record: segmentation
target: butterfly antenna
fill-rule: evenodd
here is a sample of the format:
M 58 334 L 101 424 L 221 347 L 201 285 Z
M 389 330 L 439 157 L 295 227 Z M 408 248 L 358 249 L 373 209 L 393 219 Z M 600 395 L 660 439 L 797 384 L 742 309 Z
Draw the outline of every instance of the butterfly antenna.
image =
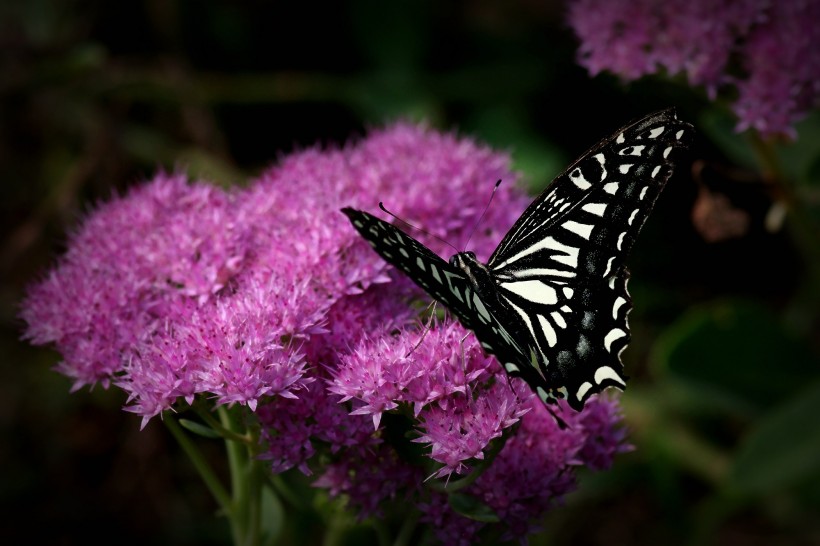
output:
M 383 202 L 379 202 L 379 208 L 384 212 L 403 224 L 409 227 L 433 238 L 434 238 L 448 246 L 454 249 L 456 253 L 461 252 L 454 245 L 442 238 L 421 228 L 410 223 L 396 215 L 387 209 L 383 204 Z
M 495 184 L 490 197 L 483 211 L 474 226 L 464 246 L 465 250 L 468 246 L 470 241 L 480 225 L 489 208 L 496 193 L 502 181 L 500 178 Z

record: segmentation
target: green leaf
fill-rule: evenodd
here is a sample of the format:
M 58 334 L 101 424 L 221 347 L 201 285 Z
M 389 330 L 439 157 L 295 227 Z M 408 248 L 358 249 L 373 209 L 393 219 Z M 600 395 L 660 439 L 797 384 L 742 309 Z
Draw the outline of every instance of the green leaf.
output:
M 448 496 L 448 501 L 453 510 L 465 517 L 478 521 L 488 523 L 495 523 L 500 521 L 498 515 L 489 507 L 471 495 L 460 493 L 453 493 Z
M 716 108 L 712 108 L 704 111 L 699 118 L 698 127 L 710 141 L 720 148 L 722 152 L 734 162 L 747 168 L 757 171 L 760 167 L 757 155 L 750 141 L 750 136 L 748 132 L 738 133 L 734 130 L 738 120 L 729 111 Z
M 738 492 L 748 494 L 763 494 L 798 484 L 820 472 L 820 429 L 817 425 L 817 417 L 820 413 L 820 383 L 816 383 L 769 414 L 753 429 L 741 446 L 729 473 L 729 487 Z
M 801 388 L 809 380 L 818 376 L 820 365 L 805 344 L 785 330 L 779 321 L 765 308 L 749 302 L 735 301 L 715 304 L 690 311 L 661 335 L 653 348 L 652 361 L 660 375 L 667 372 L 675 378 L 691 384 L 704 391 L 704 398 L 718 396 L 760 409 L 774 406 Z
M 179 419 L 179 424 L 187 430 L 205 438 L 216 439 L 222 438 L 221 434 L 220 434 L 212 428 L 192 420 L 184 419 Z
M 282 533 L 284 527 L 285 517 L 285 512 L 281 501 L 274 491 L 269 486 L 263 486 L 261 492 L 262 496 L 261 503 L 261 530 L 263 531 L 267 544 L 275 544 Z
M 537 195 L 570 161 L 555 147 L 538 135 L 532 126 L 529 113 L 526 109 L 510 105 L 483 108 L 464 123 L 467 130 L 478 135 L 490 144 L 503 149 L 509 147 L 511 142 L 516 144 L 511 148 L 513 168 L 523 173 L 526 182 L 539 184 L 530 192 Z
M 780 165 L 788 179 L 809 185 L 818 186 L 820 179 L 818 171 L 820 160 L 820 112 L 811 112 L 806 118 L 796 125 L 797 139 L 793 141 L 781 143 L 777 149 Z

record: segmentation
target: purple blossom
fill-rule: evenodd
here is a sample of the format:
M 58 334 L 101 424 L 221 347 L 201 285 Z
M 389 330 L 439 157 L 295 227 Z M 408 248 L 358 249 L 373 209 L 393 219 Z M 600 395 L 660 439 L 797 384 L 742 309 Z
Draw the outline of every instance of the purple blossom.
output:
M 608 467 L 616 454 L 631 449 L 625 442 L 625 429 L 614 426 L 618 418 L 616 404 L 603 396 L 589 400 L 581 413 L 575 412 L 562 403 L 556 412 L 569 425 L 562 430 L 539 400 L 531 395 L 524 404 L 530 411 L 523 417 L 516 434 L 510 437 L 492 464 L 465 492 L 478 500 L 493 511 L 505 525 L 508 537 L 522 539 L 538 529 L 537 523 L 541 516 L 577 486 L 572 468 L 583 465 L 596 469 Z M 464 518 L 457 515 L 443 502 L 433 502 L 422 506 L 426 521 L 433 524 L 442 543 L 447 543 L 455 536 L 461 536 L 461 543 L 470 544 L 483 525 L 471 522 L 466 527 Z
M 580 40 L 579 61 L 593 76 L 607 69 L 628 81 L 664 70 L 671 75 L 685 72 L 691 85 L 703 85 L 712 99 L 721 91 L 735 87 L 738 96 L 733 108 L 739 120 L 738 130 L 753 128 L 765 135 L 782 133 L 795 137 L 793 125 L 820 101 L 820 51 L 816 46 L 820 38 L 820 0 L 800 0 L 789 2 L 772 2 L 768 0 L 671 0 L 664 2 L 649 0 L 625 1 L 573 0 L 569 3 L 568 20 Z M 738 58 L 741 66 L 734 66 L 733 58 Z
M 345 455 L 337 458 L 326 466 L 323 473 L 313 484 L 317 487 L 327 488 L 333 498 L 344 494 L 350 507 L 355 510 L 360 520 L 367 517 L 383 515 L 387 503 L 396 500 L 405 501 L 419 490 L 423 478 L 420 467 L 415 467 L 400 459 L 396 451 L 380 443 L 380 445 L 364 447 L 359 446 L 346 450 Z
M 414 441 L 430 445 L 432 459 L 445 465 L 435 473 L 440 477 L 456 472 L 463 473 L 468 469 L 465 463 L 471 459 L 483 459 L 483 449 L 505 429 L 513 426 L 528 409 L 520 403 L 519 396 L 529 397 L 532 393 L 517 380 L 518 392 L 511 389 L 503 372 L 495 359 L 484 355 L 474 337 L 457 323 L 449 321 L 427 332 L 414 330 L 375 340 L 366 339 L 364 344 L 342 358 L 329 386 L 330 391 L 340 395 L 343 401 L 354 399 L 362 404 L 352 414 L 371 416 L 377 429 L 383 412 L 394 409 L 403 402 L 412 408 L 413 414 L 419 421 L 420 437 Z
M 373 210 L 380 199 L 402 217 L 460 248 L 466 243 L 497 179 L 504 180 L 469 247 L 485 260 L 530 200 L 516 188 L 506 157 L 469 140 L 404 123 L 373 132 L 358 144 L 331 150 L 310 149 L 284 158 L 245 189 L 229 191 L 165 174 L 95 209 L 69 239 L 67 252 L 41 280 L 30 287 L 21 314 L 28 326 L 24 335 L 35 344 L 53 344 L 64 358 L 57 370 L 73 379 L 75 388 L 96 383 L 121 387 L 128 395 L 127 409 L 143 417 L 143 423 L 180 403 L 205 399 L 217 404 L 242 405 L 254 413 L 259 426 L 262 455 L 274 473 L 294 469 L 317 476 L 313 485 L 346 497 L 360 517 L 379 514 L 385 506 L 412 502 L 441 536 L 461 536 L 462 543 L 485 526 L 450 511 L 443 495 L 424 488 L 424 480 L 481 470 L 491 441 L 504 437 L 505 447 L 466 491 L 503 516 L 511 536 L 525 536 L 532 522 L 575 485 L 571 469 L 581 464 L 604 469 L 625 444 L 615 403 L 598 400 L 581 413 L 558 409 L 571 428 L 562 431 L 521 379 L 509 379 L 495 360 L 481 352 L 474 337 L 452 319 L 437 320 L 426 333 L 412 304 L 421 294 L 410 281 L 380 260 L 339 211 L 345 205 Z M 453 253 L 440 240 L 421 234 L 420 240 L 441 254 Z M 455 194 L 460 206 L 445 207 Z

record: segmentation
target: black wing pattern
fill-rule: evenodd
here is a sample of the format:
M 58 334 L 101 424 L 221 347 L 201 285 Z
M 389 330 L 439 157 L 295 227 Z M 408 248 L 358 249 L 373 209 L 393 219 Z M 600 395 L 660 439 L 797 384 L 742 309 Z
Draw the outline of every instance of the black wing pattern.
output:
M 397 228 L 364 212 L 344 209 L 356 228 L 384 259 L 400 268 L 431 295 L 446 305 L 466 327 L 472 329 L 486 351 L 496 355 L 509 374 L 523 377 L 545 403 L 564 398 L 575 410 L 581 410 L 587 398 L 609 386 L 624 388 L 625 380 L 620 354 L 630 340 L 627 316 L 632 304 L 627 289 L 626 258 L 640 230 L 672 172 L 672 153 L 687 142 L 692 126 L 678 120 L 671 108 L 644 118 L 626 126 L 591 149 L 567 168 L 525 211 L 494 251 L 487 265 L 477 262 L 472 252 L 458 253 L 448 263 Z
M 418 285 L 453 312 L 465 327 L 474 331 L 485 350 L 497 354 L 523 354 L 523 350 L 504 326 L 503 322 L 494 319 L 489 308 L 483 302 L 475 287 L 463 270 L 445 261 L 416 240 L 394 226 L 368 213 L 345 207 L 342 211 L 381 257 L 404 272 Z M 494 352 L 493 347 L 498 347 L 498 353 Z M 492 339 L 492 345 L 484 341 Z

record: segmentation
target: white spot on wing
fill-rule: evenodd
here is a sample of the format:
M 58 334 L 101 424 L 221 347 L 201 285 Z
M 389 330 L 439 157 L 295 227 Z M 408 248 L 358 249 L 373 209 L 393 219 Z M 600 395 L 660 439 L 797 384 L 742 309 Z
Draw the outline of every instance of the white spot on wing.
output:
M 652 172 L 651 175 L 652 178 L 655 178 L 659 171 L 660 171 L 661 167 L 660 165 L 659 165 L 655 167 Z
M 633 164 L 623 164 L 619 166 L 619 172 L 622 174 L 627 174 L 629 171 L 633 166 Z
M 417 257 L 416 263 L 419 268 L 423 271 L 425 271 L 425 266 L 423 260 L 420 258 L 422 257 Z
M 604 341 L 604 345 L 607 351 L 611 353 L 611 347 L 612 343 L 621 338 L 626 336 L 626 334 L 622 329 L 614 328 L 605 336 Z
M 616 300 L 613 306 L 613 311 L 612 313 L 613 319 L 617 319 L 618 312 L 621 307 L 625 304 L 626 304 L 626 300 L 622 297 L 619 296 Z
M 578 389 L 576 393 L 576 398 L 580 401 L 584 400 L 584 398 L 589 391 L 592 387 L 592 384 L 589 382 L 584 382 Z
M 437 268 L 434 264 L 430 264 L 431 272 L 434 278 L 437 282 L 442 283 L 442 280 L 440 276 Z
M 620 251 L 622 246 L 623 240 L 626 233 L 627 232 L 622 232 L 619 236 L 617 241 L 617 245 L 616 246 L 618 251 Z
M 583 238 L 588 240 L 594 227 L 593 225 L 584 224 L 569 220 L 562 225 L 563 228 L 568 230 Z
M 569 175 L 571 181 L 581 190 L 585 190 L 591 187 L 591 183 L 586 180 L 580 168 L 576 167 Z
M 408 258 L 409 258 L 409 254 L 408 253 L 404 247 L 400 247 L 399 249 L 400 255 L 401 253 L 403 257 Z
M 648 189 L 648 186 L 645 186 L 641 191 L 639 195 L 639 200 L 643 200 Z
M 632 225 L 633 222 L 639 211 L 639 209 L 635 209 L 631 214 L 628 220 L 628 224 L 631 225 Z
M 601 276 L 606 277 L 610 274 L 612 263 L 613 262 L 615 257 L 613 256 L 608 259 L 605 271 L 603 275 Z
M 495 270 L 501 269 L 507 265 L 529 255 L 542 250 L 552 250 L 560 252 L 562 254 L 553 255 L 552 259 L 569 266 L 573 268 L 577 267 L 577 261 L 579 252 L 578 248 L 563 244 L 552 237 L 548 236 L 504 261 L 493 268 Z
M 637 145 L 635 146 L 628 147 L 618 153 L 621 155 L 641 156 L 644 149 L 646 145 Z
M 588 203 L 582 206 L 582 210 L 595 215 L 599 216 L 603 216 L 607 206 L 603 203 Z
M 616 144 L 623 144 L 625 141 L 624 133 L 620 133 L 616 139 Z
M 603 188 L 605 192 L 611 195 L 615 195 L 618 189 L 618 183 L 616 182 L 613 182 L 605 184 Z
M 512 373 L 519 372 L 520 370 L 517 365 L 511 362 L 507 362 L 509 363 L 505 363 L 504 367 L 508 373 Z
M 450 286 L 451 293 L 452 292 L 459 301 L 463 303 L 464 301 L 457 286 L 452 286 L 452 283 Z
M 575 272 L 570 270 L 560 270 L 548 268 L 532 268 L 530 269 L 525 269 L 511 272 L 511 275 L 516 278 L 524 278 L 542 276 L 573 277 L 575 276 Z
M 608 379 L 612 380 L 620 384 L 625 386 L 625 383 L 613 368 L 608 366 L 600 366 L 596 371 L 594 375 L 594 379 L 599 386 L 604 381 Z
M 680 140 L 684 133 L 684 130 L 680 129 L 676 134 L 676 139 L 679 140 Z
M 562 328 L 566 328 L 568 326 L 567 325 L 563 317 L 559 312 L 555 311 L 550 313 L 550 316 L 558 327 Z
M 564 294 L 564 295 L 567 299 L 571 299 L 574 293 L 573 289 L 568 287 L 563 287 L 562 290 Z
M 514 293 L 531 302 L 546 305 L 552 305 L 556 304 L 558 300 L 556 292 L 554 288 L 539 280 L 528 280 L 526 281 L 507 282 L 499 284 L 500 286 Z
M 488 322 L 491 318 L 489 313 L 481 300 L 477 294 L 473 294 L 473 302 L 478 313 L 481 318 L 485 319 L 484 322 Z
M 661 135 L 666 127 L 662 126 L 661 126 L 651 130 L 649 136 L 650 139 L 654 139 Z
M 671 145 L 670 147 L 667 147 L 663 152 L 663 157 L 666 158 L 667 158 L 672 149 Z
M 554 347 L 557 342 L 557 336 L 555 331 L 548 321 L 544 315 L 537 315 L 539 323 L 544 333 L 548 343 L 549 347 Z
M 535 332 L 530 319 L 528 315 L 524 310 L 517 306 L 511 301 L 505 297 L 504 298 L 509 304 L 521 317 L 530 332 L 531 337 L 535 339 Z M 537 369 L 537 361 L 532 361 L 533 366 Z M 505 340 L 509 335 L 508 333 L 505 337 Z M 502 335 L 504 331 L 502 328 Z

